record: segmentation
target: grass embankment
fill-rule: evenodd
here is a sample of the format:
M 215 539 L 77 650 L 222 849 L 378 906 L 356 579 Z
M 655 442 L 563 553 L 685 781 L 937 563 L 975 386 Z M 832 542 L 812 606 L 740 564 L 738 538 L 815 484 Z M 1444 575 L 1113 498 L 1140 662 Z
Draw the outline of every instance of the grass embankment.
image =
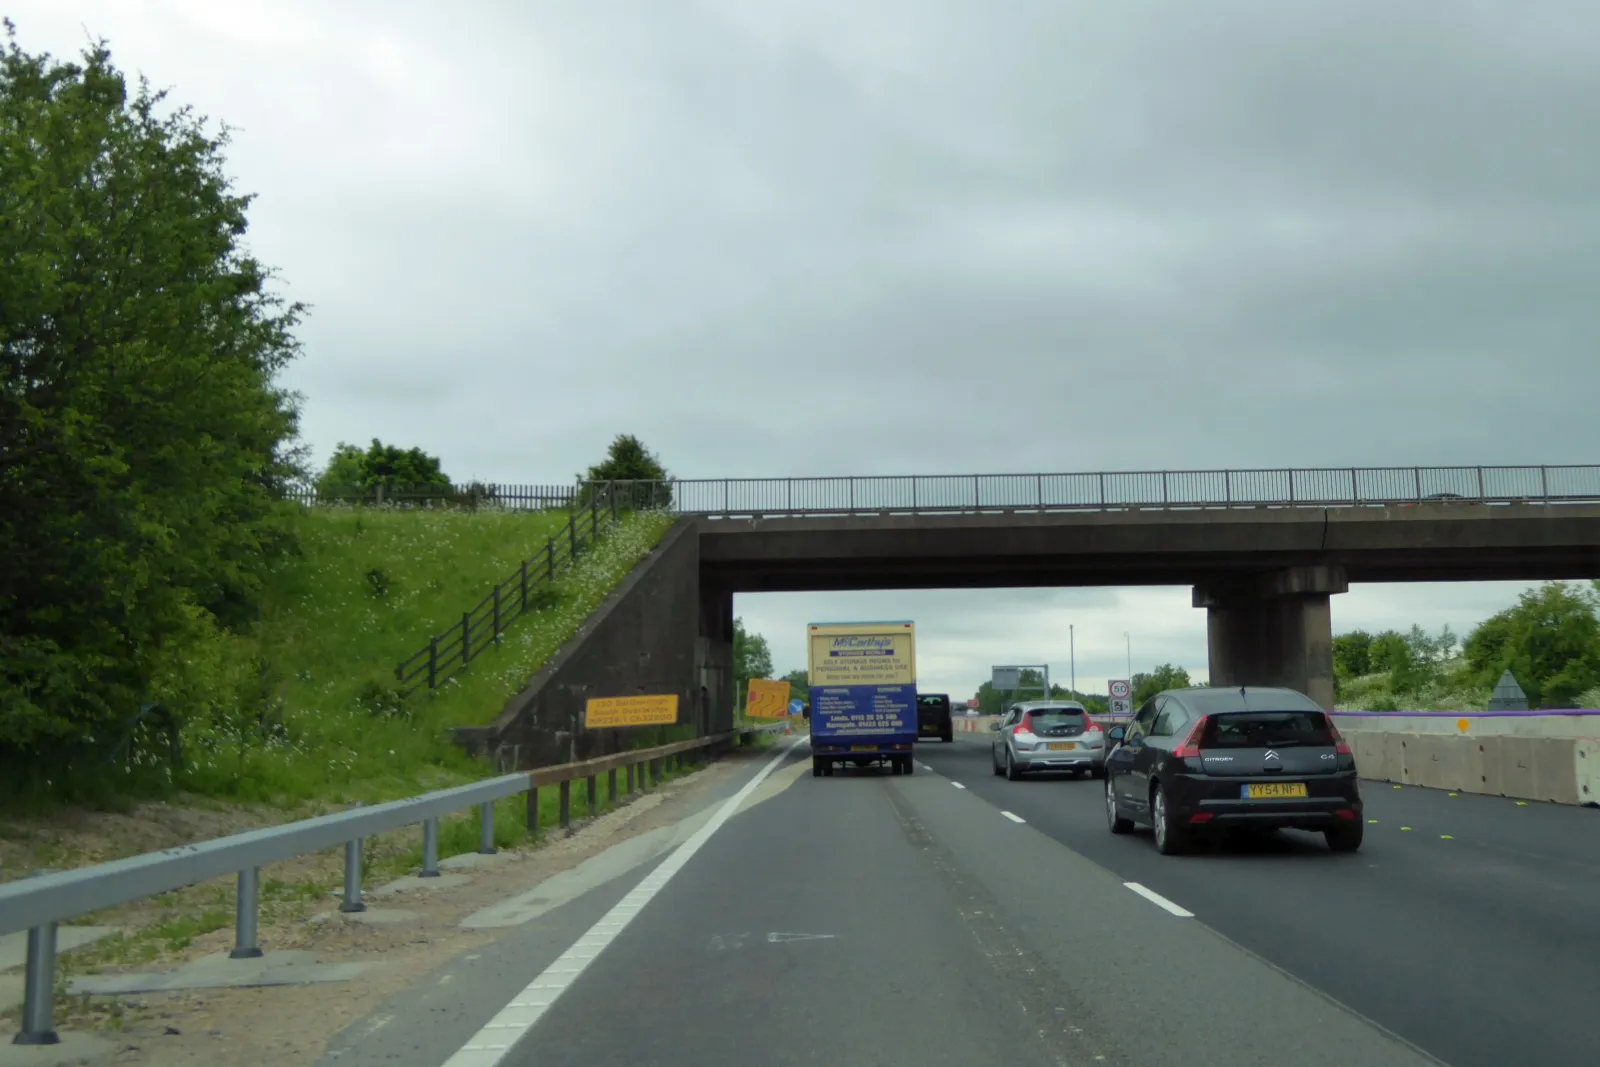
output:
M 1434 676 L 1413 689 L 1398 690 L 1390 673 L 1384 672 L 1340 680 L 1334 707 L 1344 711 L 1458 711 L 1486 708 L 1493 688 L 1480 683 L 1464 659 L 1456 659 L 1440 664 Z
M 557 580 L 545 606 L 508 623 L 500 642 L 431 694 L 425 690 L 400 703 L 393 701 L 393 666 L 443 629 L 566 526 L 566 513 L 334 508 L 308 511 L 300 521 L 301 554 L 275 568 L 256 632 L 237 639 L 233 655 L 260 658 L 274 682 L 270 714 L 243 716 L 250 729 L 223 730 L 227 716 L 185 728 L 185 765 L 158 803 L 134 803 L 151 797 L 111 796 L 100 813 L 78 808 L 36 810 L 0 820 L 0 882 L 42 867 L 62 869 L 321 813 L 351 804 L 379 802 L 486 777 L 491 769 L 465 756 L 451 741 L 449 727 L 489 722 L 537 669 L 572 636 L 612 589 L 655 546 L 674 520 L 668 513 L 639 513 L 624 518 Z M 147 959 L 185 947 L 192 938 L 228 923 L 232 886 L 220 882 L 157 897 L 134 914 L 97 917 L 137 927 L 129 939 L 112 941 L 79 957 L 85 967 Z M 284 908 L 296 912 L 325 897 L 336 877 L 337 857 L 323 855 L 263 872 L 264 917 Z M 413 827 L 367 841 L 368 885 L 420 864 L 420 833 Z M 516 796 L 496 805 L 496 843 L 509 848 L 527 839 L 525 800 Z M 440 855 L 475 850 L 478 837 L 474 812 L 441 821 Z M 542 826 L 557 820 L 555 789 L 540 790 Z M 571 791 L 574 817 L 590 817 L 584 788 Z M 601 778 L 598 810 L 614 805 Z
M 624 575 L 652 549 L 673 520 L 669 514 L 643 513 L 625 517 L 558 579 L 545 606 L 507 623 L 499 642 L 431 693 L 425 689 L 400 703 L 392 690 L 394 665 L 443 630 L 566 525 L 566 513 L 360 509 L 318 509 L 307 514 L 302 533 L 302 556 L 278 567 L 259 636 L 263 655 L 282 678 L 279 728 L 241 745 L 215 744 L 189 768 L 185 785 L 197 792 L 280 806 L 306 802 L 374 802 L 482 777 L 487 769 L 467 758 L 450 740 L 449 727 L 487 723 L 542 664 L 570 638 Z

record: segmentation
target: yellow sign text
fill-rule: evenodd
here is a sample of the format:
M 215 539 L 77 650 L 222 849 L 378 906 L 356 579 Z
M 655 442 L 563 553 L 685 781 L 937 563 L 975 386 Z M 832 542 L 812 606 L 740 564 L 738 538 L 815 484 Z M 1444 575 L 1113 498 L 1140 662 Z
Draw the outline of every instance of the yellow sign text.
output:
M 591 698 L 586 703 L 584 725 L 585 729 L 675 724 L 678 717 L 678 696 L 674 694 L 661 695 L 646 695 L 612 698 Z

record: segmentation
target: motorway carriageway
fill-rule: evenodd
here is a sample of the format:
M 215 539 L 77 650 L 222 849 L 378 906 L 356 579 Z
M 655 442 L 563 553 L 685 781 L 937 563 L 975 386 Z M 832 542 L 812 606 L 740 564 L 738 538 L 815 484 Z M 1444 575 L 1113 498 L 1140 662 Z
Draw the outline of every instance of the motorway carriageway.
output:
M 918 771 L 908 779 L 873 770 L 813 779 L 805 739 L 783 746 L 684 826 L 678 849 L 607 882 L 450 967 L 450 981 L 427 980 L 383 1007 L 383 1032 L 357 1024 L 323 1062 L 343 1066 L 399 1062 L 467 1067 L 823 1064 L 1216 1067 L 1559 1067 L 1600 1062 L 1600 811 L 1363 783 L 1369 822 L 1362 852 L 1334 856 L 1318 836 L 1288 832 L 1251 846 L 1226 845 L 1179 857 L 1157 856 L 1147 832 L 1114 838 L 1105 828 L 1101 781 L 1054 776 L 1010 782 L 992 775 L 987 734 L 918 745 Z

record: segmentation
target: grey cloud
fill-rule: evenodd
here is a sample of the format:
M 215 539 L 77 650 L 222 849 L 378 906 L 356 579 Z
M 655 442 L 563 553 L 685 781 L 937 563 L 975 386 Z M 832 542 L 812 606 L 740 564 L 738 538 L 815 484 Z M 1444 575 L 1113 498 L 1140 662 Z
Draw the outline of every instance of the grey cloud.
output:
M 457 476 L 512 481 L 564 479 L 596 459 L 616 431 L 639 433 L 678 474 L 690 477 L 1583 461 L 1598 450 L 1595 279 L 1600 278 L 1600 8 L 1588 0 L 1459 3 L 1093 2 L 951 0 L 476 4 L 445 16 L 419 1 L 276 4 L 272 20 L 223 32 L 243 8 L 196 4 L 189 17 L 133 15 L 108 0 L 13 0 L 25 46 L 76 51 L 85 25 L 109 37 L 118 60 L 240 128 L 231 156 L 240 187 L 259 194 L 250 239 L 293 295 L 314 305 L 290 384 L 308 394 L 305 427 L 318 453 L 372 435 L 426 446 Z M 1203 620 L 1178 593 L 1095 608 L 1107 628 L 1165 633 L 1136 663 L 1203 660 Z M 952 648 L 995 634 L 1006 648 L 1063 619 L 1057 602 L 996 593 L 981 601 L 950 599 Z M 1370 616 L 1407 624 L 1457 592 L 1378 591 Z

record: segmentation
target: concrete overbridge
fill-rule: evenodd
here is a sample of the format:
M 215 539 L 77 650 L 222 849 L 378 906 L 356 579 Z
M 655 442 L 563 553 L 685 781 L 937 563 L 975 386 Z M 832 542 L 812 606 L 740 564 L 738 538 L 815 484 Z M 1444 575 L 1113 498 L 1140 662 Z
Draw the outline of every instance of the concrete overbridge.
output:
M 1195 606 L 1207 612 L 1210 681 L 1214 684 L 1283 685 L 1302 691 L 1330 708 L 1333 700 L 1331 598 L 1360 582 L 1567 580 L 1600 576 L 1600 466 L 1352 470 L 774 480 L 635 484 L 630 491 L 639 502 L 673 507 L 682 517 L 654 554 L 620 585 L 577 639 L 564 648 L 492 725 L 460 731 L 462 742 L 513 763 L 557 762 L 590 754 L 578 740 L 581 706 L 588 697 L 677 691 L 684 721 L 711 733 L 731 725 L 733 597 L 749 592 L 1075 586 L 1190 585 Z

